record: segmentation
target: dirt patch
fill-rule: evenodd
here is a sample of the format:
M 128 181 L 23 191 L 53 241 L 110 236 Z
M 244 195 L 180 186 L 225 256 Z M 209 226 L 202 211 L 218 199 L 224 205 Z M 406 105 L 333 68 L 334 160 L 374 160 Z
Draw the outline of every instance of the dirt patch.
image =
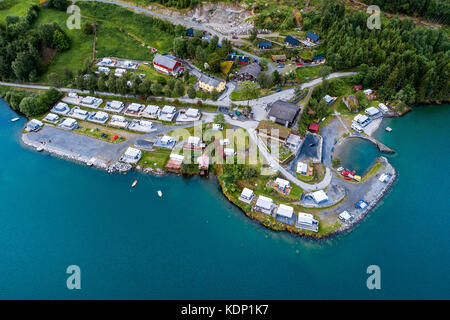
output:
M 163 8 L 157 5 L 149 5 L 147 9 L 176 18 L 180 18 L 203 24 L 225 35 L 232 34 L 248 34 L 253 27 L 253 22 L 248 19 L 254 16 L 254 14 L 248 10 L 247 6 L 223 3 L 203 3 L 188 11 Z
M 48 47 L 43 47 L 41 50 L 41 54 L 43 62 L 46 63 L 50 62 L 55 55 L 57 51 L 56 49 L 46 48 Z

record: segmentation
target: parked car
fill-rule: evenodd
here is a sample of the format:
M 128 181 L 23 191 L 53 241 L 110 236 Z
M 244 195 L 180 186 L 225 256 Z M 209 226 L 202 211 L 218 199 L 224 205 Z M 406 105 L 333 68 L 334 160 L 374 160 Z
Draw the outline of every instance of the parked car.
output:
M 274 91 L 277 92 L 281 92 L 283 90 L 280 88 L 278 88 Z

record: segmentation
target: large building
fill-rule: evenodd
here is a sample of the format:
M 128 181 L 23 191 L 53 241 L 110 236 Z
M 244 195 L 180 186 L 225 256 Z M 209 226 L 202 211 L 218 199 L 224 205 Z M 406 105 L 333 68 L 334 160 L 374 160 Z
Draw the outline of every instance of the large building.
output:
M 281 100 L 277 100 L 270 105 L 270 110 L 268 115 L 270 120 L 274 122 L 282 125 L 288 127 L 292 126 L 301 108 L 295 104 L 287 102 Z
M 215 77 L 202 74 L 199 79 L 198 82 L 198 87 L 208 92 L 212 92 L 215 88 L 218 92 L 222 92 L 225 89 L 226 83 L 223 79 L 217 78 Z
M 258 75 L 261 71 L 262 69 L 260 65 L 256 63 L 252 63 L 241 68 L 239 72 L 233 77 L 234 80 L 241 81 L 256 81 Z
M 296 47 L 300 45 L 300 41 L 292 36 L 291 35 L 287 35 L 284 40 L 285 44 L 292 47 Z
M 153 60 L 153 65 L 155 69 L 156 70 L 164 74 L 169 75 L 176 76 L 180 75 L 183 71 L 184 69 L 182 66 L 181 62 L 177 61 L 175 57 L 168 55 L 166 55 L 156 54 L 154 59 Z

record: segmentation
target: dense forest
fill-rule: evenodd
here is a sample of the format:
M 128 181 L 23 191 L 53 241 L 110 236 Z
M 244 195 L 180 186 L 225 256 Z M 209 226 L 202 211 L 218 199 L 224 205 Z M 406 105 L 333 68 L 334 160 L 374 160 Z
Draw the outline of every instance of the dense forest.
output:
M 446 0 L 364 0 L 365 3 L 369 5 L 378 5 L 382 11 L 383 10 L 394 13 L 402 13 L 413 16 L 421 16 L 426 18 L 440 23 L 449 24 L 450 22 L 450 1 Z
M 346 9 L 343 3 L 339 3 L 335 1 L 325 0 L 321 9 L 320 26 L 325 39 L 327 63 L 335 70 L 358 68 L 359 72 L 357 77 L 358 81 L 366 87 L 371 87 L 378 90 L 381 97 L 387 99 L 392 99 L 396 98 L 409 103 L 448 99 L 450 90 L 450 42 L 444 31 L 418 27 L 411 20 L 394 18 L 388 21 L 384 21 L 380 30 L 369 30 L 366 25 L 367 14 L 354 10 Z
M 37 27 L 33 25 L 39 15 L 39 6 L 33 5 L 28 10 L 24 17 L 10 16 L 6 16 L 6 24 L 0 26 L 0 76 L 3 80 L 8 79 L 16 78 L 23 81 L 36 81 L 44 70 L 44 64 L 42 60 L 41 53 L 43 49 L 55 50 L 56 52 L 68 50 L 71 45 L 71 40 L 60 26 L 55 23 L 49 24 L 44 24 Z

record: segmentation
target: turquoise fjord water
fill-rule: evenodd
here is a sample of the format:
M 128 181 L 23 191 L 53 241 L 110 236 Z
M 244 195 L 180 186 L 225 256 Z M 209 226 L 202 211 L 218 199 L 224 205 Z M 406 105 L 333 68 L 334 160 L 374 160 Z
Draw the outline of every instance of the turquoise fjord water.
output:
M 403 118 L 387 120 L 386 124 L 393 128 L 393 133 L 378 132 L 378 138 L 398 152 L 389 159 L 399 171 L 399 179 L 381 205 L 350 234 L 319 242 L 270 231 L 247 218 L 224 198 L 215 181 L 196 178 L 187 179 L 173 176 L 151 177 L 138 174 L 115 175 L 30 150 L 20 144 L 20 131 L 26 119 L 13 123 L 8 121 L 16 116 L 2 100 L 0 110 L 0 138 L 2 142 L 0 176 L 0 299 L 13 299 L 240 299 L 387 298 L 450 298 L 449 185 L 449 106 L 433 106 L 417 108 Z M 73 264 L 81 266 L 82 290 L 66 289 L 66 267 Z M 381 267 L 381 290 L 371 291 L 366 288 L 367 267 L 374 264 Z M 131 191 L 130 184 L 135 179 L 140 179 L 137 187 Z M 165 193 L 161 200 L 155 193 L 159 188 Z

